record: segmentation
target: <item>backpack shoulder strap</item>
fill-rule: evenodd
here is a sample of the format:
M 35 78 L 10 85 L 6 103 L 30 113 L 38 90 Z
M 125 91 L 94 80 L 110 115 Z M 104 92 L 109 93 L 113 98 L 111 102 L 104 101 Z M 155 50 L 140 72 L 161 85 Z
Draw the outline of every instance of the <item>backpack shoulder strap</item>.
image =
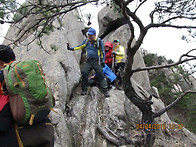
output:
M 97 47 L 98 48 L 100 49 L 100 43 L 101 39 L 99 38 L 96 39 Z M 85 45 L 87 45 L 89 41 L 87 38 L 85 41 Z
M 4 81 L 3 70 L 0 70 L 0 83 L 2 83 Z
M 100 55 L 102 55 L 102 51 L 100 47 L 101 42 L 100 44 L 101 38 L 98 37 L 96 40 L 98 51 L 99 49 Z M 85 41 L 85 45 L 86 47 L 89 41 L 87 38 Z
M 103 55 L 100 45 L 101 43 L 101 38 L 98 37 L 97 40 L 97 47 L 100 53 L 101 58 Z
M 4 78 L 3 74 L 3 70 L 0 70 L 0 95 L 3 95 L 3 90 L 4 92 L 3 88 Z

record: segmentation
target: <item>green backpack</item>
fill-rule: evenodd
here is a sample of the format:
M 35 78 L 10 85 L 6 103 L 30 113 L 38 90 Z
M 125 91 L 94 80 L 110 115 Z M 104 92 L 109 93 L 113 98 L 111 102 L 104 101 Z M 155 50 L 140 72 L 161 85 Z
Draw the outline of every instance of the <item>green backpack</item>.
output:
M 30 126 L 34 123 L 38 123 L 46 119 L 51 109 L 54 105 L 54 99 L 51 92 L 47 86 L 45 80 L 44 74 L 40 64 L 38 61 L 34 60 L 27 60 L 25 61 L 15 61 L 9 65 L 6 66 L 4 70 L 4 77 L 7 89 L 9 96 L 10 105 L 13 116 L 15 121 L 17 122 L 21 125 L 29 123 Z

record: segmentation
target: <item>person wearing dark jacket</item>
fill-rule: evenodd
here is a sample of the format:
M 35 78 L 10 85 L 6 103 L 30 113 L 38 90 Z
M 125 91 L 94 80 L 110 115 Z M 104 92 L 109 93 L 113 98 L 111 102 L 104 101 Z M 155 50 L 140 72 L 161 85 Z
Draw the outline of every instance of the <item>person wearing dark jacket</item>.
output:
M 0 104 L 1 102 L 0 111 L 0 147 L 18 147 L 18 144 L 15 130 L 14 126 L 14 122 L 13 118 L 9 104 L 9 102 L 5 102 L 7 98 L 5 97 L 7 96 L 0 95 Z M 5 103 L 2 103 L 3 102 Z
M 16 132 L 14 126 L 14 120 L 11 111 L 9 103 L 9 98 L 7 94 L 5 93 L 6 89 L 4 82 L 4 78 L 2 69 L 4 68 L 4 65 L 2 61 L 0 59 L 0 147 L 18 147 L 18 143 L 16 135 Z M 15 60 L 15 57 L 12 53 L 9 60 Z M 0 51 L 0 57 L 4 54 L 1 54 L 1 48 Z

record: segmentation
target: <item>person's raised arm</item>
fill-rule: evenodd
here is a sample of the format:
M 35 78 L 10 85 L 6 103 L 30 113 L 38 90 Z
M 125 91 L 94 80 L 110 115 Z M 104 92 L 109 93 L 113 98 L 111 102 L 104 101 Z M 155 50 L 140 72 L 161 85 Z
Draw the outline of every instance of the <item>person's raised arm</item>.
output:
M 82 42 L 83 43 L 79 45 L 74 47 L 70 47 L 69 43 L 67 41 L 67 49 L 69 50 L 73 50 L 71 51 L 75 50 L 79 50 L 82 49 L 86 47 L 87 39 L 86 39 Z

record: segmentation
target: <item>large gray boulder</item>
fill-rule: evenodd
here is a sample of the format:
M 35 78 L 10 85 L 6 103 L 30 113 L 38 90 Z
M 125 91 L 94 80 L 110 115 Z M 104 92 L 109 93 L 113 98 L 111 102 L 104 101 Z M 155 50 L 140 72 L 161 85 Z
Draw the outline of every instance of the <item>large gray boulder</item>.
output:
M 105 7 L 99 12 L 98 16 L 99 28 L 100 28 L 99 35 L 102 39 L 103 38 L 110 32 L 117 29 L 119 27 L 124 24 L 125 24 L 126 20 L 121 16 L 123 15 L 118 14 L 115 10 L 109 7 Z

